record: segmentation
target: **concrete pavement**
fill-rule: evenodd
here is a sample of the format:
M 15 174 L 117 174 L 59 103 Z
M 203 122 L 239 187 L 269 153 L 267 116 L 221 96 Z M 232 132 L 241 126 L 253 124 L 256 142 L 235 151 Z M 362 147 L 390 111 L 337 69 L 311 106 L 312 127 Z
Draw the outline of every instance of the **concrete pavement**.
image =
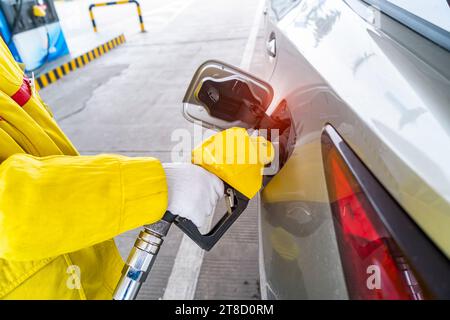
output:
M 42 98 L 51 106 L 60 125 L 82 154 L 118 153 L 130 156 L 152 156 L 170 162 L 170 152 L 175 142 L 170 137 L 175 129 L 183 128 L 193 131 L 192 125 L 184 119 L 181 113 L 181 101 L 193 73 L 203 61 L 214 58 L 236 65 L 247 59 L 250 71 L 257 74 L 262 55 L 261 24 L 255 26 L 255 14 L 261 15 L 261 0 L 209 0 L 173 1 L 148 0 L 142 3 L 147 33 L 139 33 L 138 24 L 133 26 L 131 18 L 120 20 L 125 14 L 134 12 L 115 9 L 108 15 L 99 11 L 98 20 L 99 32 L 126 32 L 127 43 L 41 91 Z M 139 299 L 159 299 L 165 297 L 176 297 L 179 289 L 172 289 L 180 283 L 189 287 L 189 294 L 197 299 L 259 299 L 259 293 L 257 221 L 256 206 L 252 205 L 214 249 L 200 258 L 199 273 L 186 279 L 173 278 L 183 261 L 189 261 L 179 249 L 183 241 L 183 235 L 176 227 L 172 228 L 159 255 L 149 280 L 142 289 Z M 116 240 L 122 255 L 126 256 L 135 239 L 138 229 L 119 236 Z M 86 32 L 87 25 L 84 17 L 80 23 L 68 20 L 66 24 L 74 32 Z M 253 54 L 253 43 L 248 40 L 256 39 L 257 52 Z M 59 13 L 64 27 L 64 14 Z M 225 212 L 223 207 L 218 209 L 218 214 Z

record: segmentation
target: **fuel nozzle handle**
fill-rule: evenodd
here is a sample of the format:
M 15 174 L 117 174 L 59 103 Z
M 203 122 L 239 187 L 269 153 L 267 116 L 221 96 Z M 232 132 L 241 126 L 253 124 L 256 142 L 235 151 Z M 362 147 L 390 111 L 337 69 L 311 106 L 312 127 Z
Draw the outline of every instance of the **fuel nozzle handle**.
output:
M 215 225 L 207 234 L 201 234 L 197 226 L 193 222 L 188 219 L 177 216 L 173 222 L 200 247 L 205 250 L 209 251 L 221 238 L 247 207 L 249 200 L 248 198 L 225 183 L 225 199 L 227 207 L 227 210 L 220 220 Z

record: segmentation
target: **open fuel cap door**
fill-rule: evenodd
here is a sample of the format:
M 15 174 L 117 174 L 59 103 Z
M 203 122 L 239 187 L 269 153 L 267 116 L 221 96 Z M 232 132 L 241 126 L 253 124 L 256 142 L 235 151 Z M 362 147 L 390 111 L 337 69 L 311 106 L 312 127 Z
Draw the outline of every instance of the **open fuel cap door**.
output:
M 215 60 L 211 60 L 202 64 L 195 73 L 183 100 L 183 113 L 186 119 L 192 122 L 199 122 L 202 126 L 214 129 L 221 130 L 233 127 L 254 128 L 264 115 L 272 100 L 273 96 L 273 89 L 269 84 L 233 66 Z

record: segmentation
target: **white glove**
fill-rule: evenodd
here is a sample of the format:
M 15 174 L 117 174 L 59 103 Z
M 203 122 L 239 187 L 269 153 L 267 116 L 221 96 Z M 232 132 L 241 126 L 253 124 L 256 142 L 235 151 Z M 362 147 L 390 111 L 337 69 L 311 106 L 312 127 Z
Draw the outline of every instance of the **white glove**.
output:
M 218 177 L 199 166 L 188 163 L 163 163 L 163 167 L 166 175 L 168 188 L 168 210 L 173 214 L 189 219 L 199 228 L 203 226 L 207 217 L 213 213 L 218 201 L 224 194 L 224 184 Z

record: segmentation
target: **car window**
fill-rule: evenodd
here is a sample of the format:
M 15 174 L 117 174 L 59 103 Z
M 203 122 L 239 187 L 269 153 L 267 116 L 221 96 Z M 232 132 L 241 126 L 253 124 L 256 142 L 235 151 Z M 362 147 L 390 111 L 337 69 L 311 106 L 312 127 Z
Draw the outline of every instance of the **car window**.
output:
M 431 0 L 423 1 L 401 0 L 362 0 L 368 4 L 371 5 L 415 31 L 433 41 L 450 51 L 450 1 L 444 0 Z
M 271 0 L 271 7 L 277 19 L 278 20 L 279 20 L 298 4 L 302 1 L 300 0 Z

